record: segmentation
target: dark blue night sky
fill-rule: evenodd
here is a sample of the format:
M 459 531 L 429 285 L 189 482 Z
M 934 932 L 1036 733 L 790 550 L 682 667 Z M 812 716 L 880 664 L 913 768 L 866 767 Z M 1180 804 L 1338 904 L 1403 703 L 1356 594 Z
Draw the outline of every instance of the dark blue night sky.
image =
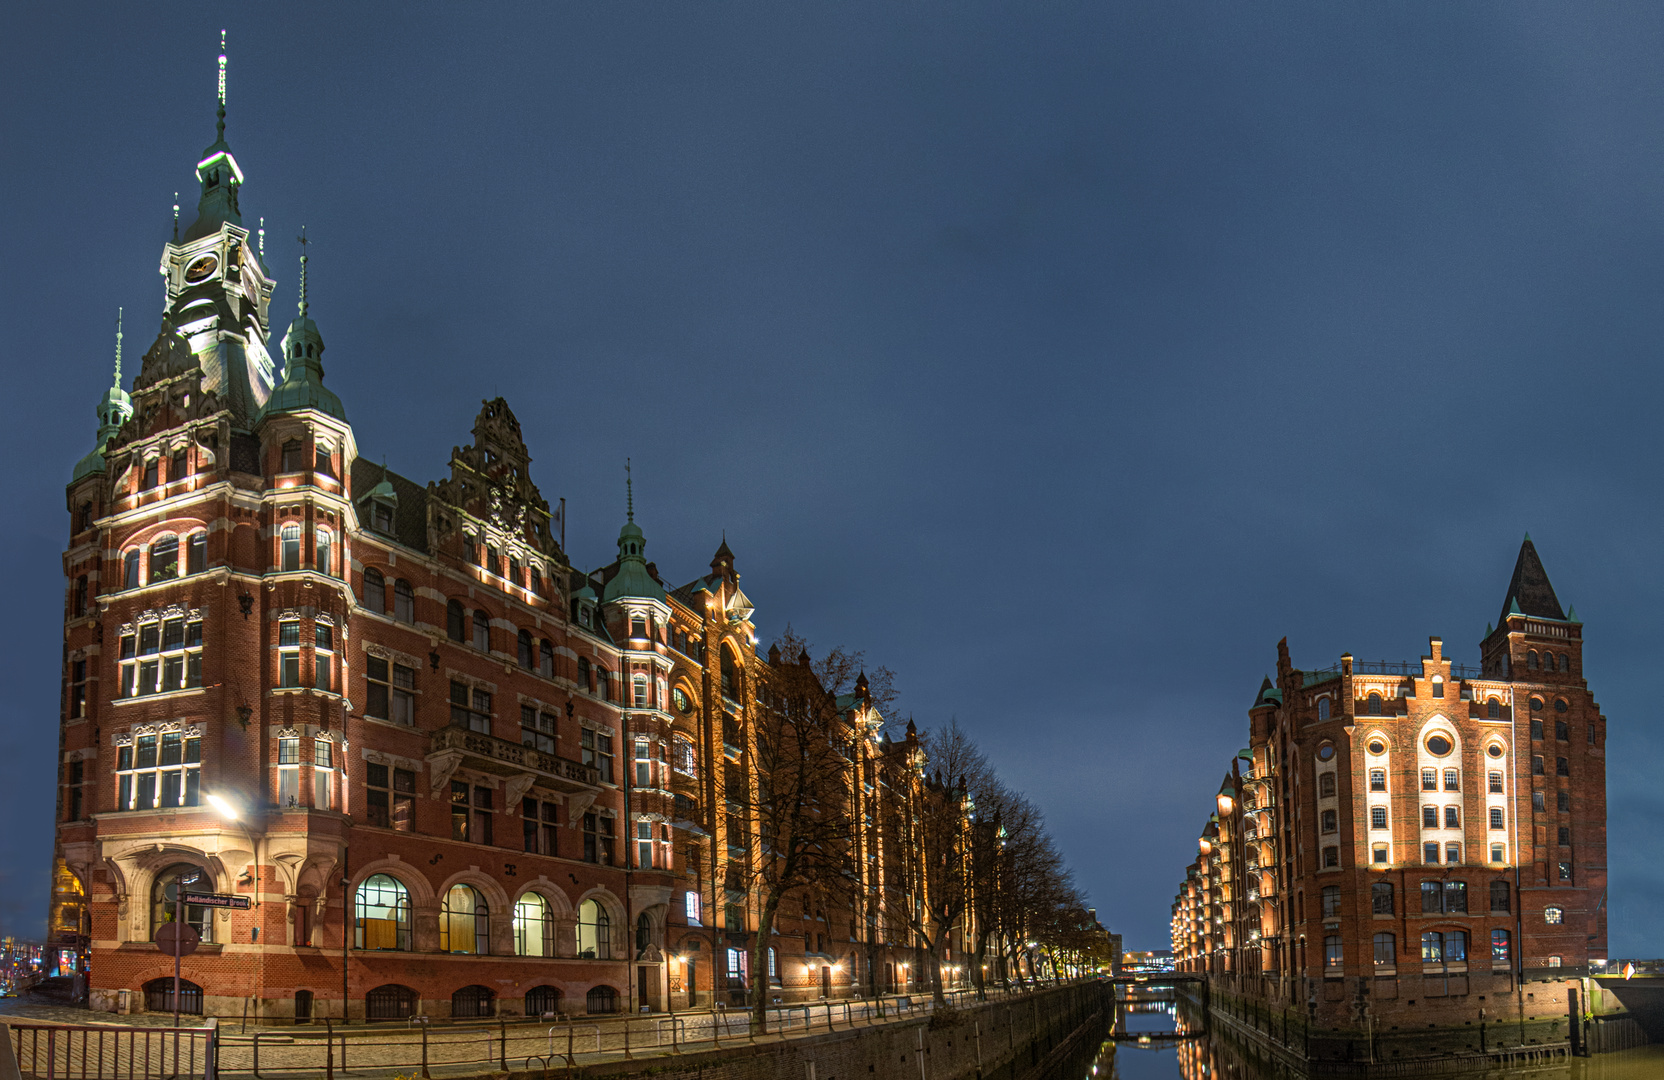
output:
M 312 312 L 362 452 L 417 480 L 438 478 L 485 397 L 504 394 L 521 419 L 543 495 L 568 500 L 568 553 L 584 568 L 610 561 L 624 510 L 623 459 L 631 456 L 649 557 L 676 583 L 703 572 L 725 529 L 767 640 L 789 622 L 821 651 L 840 643 L 896 670 L 903 708 L 927 728 L 958 717 L 1012 784 L 1036 797 L 1105 922 L 1133 947 L 1166 946 L 1169 903 L 1281 636 L 1301 666 L 1422 656 L 1433 633 L 1466 664 L 1499 608 L 1523 532 L 1531 532 L 1559 595 L 1586 622 L 1586 674 L 1609 720 L 1612 955 L 1659 954 L 1664 747 L 1655 689 L 1660 609 L 1660 342 L 1664 340 L 1664 7 L 1596 4 L 1111 4 L 287 5 L 27 5 L 0 33 L 0 349 L 8 384 L 1 560 L 11 579 L 0 629 L 0 930 L 36 936 L 45 924 L 58 707 L 65 481 L 94 438 L 93 407 L 109 380 L 115 308 L 126 307 L 129 379 L 161 316 L 158 264 L 176 189 L 190 217 L 196 155 L 213 140 L 214 58 L 222 25 L 230 32 L 229 140 L 246 172 L 244 215 L 265 218 L 279 332 L 293 313 L 297 232 L 308 226 Z

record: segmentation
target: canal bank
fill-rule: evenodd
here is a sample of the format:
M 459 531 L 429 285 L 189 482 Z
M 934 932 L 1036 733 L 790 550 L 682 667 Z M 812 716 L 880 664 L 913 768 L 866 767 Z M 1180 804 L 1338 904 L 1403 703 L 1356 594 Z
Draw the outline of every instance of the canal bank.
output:
M 1607 1013 L 1574 1020 L 1571 1015 L 1530 1020 L 1492 1018 L 1479 1008 L 1477 1018 L 1456 1025 L 1409 1028 L 1399 1023 L 1379 1029 L 1366 1014 L 1362 1028 L 1321 1027 L 1310 1025 L 1298 1009 L 1269 1009 L 1263 1002 L 1230 993 L 1215 986 L 1199 986 L 1178 991 L 1190 1007 L 1206 1014 L 1210 1030 L 1244 1044 L 1251 1057 L 1297 1075 L 1369 1078 L 1461 1074 L 1503 1068 L 1535 1068 L 1568 1063 L 1584 1056 L 1630 1049 L 1647 1043 L 1646 1034 L 1633 1018 L 1623 1013 Z
M 605 1080 L 652 1076 L 655 1080 L 855 1080 L 859 1077 L 914 1078 L 921 1080 L 1041 1080 L 1072 1057 L 1090 1053 L 1098 1034 L 1108 1026 L 1115 999 L 1108 984 L 1089 982 L 1058 987 L 1010 1000 L 939 1009 L 916 1020 L 893 1021 L 883 1025 L 782 1040 L 770 1037 L 758 1043 L 681 1054 L 582 1064 L 567 1072 L 564 1061 L 553 1061 L 549 1074 Z M 546 1071 L 539 1069 L 489 1074 L 496 1080 L 541 1080 Z

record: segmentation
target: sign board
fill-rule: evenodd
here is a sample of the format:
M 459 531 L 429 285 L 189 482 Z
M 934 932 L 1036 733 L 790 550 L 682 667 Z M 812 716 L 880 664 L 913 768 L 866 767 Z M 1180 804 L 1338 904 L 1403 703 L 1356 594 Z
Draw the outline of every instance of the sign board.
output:
M 249 897 L 225 894 L 203 893 L 185 891 L 182 895 L 182 902 L 188 905 L 229 909 L 247 910 L 251 907 Z
M 172 922 L 163 924 L 155 933 L 154 940 L 162 953 L 178 958 L 193 953 L 199 944 L 200 936 L 196 930 L 187 924 Z

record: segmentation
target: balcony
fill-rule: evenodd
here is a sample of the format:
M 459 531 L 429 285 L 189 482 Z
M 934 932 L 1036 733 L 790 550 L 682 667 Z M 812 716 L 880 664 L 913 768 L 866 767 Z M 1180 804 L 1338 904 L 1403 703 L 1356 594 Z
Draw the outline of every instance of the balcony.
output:
M 544 784 L 557 790 L 572 792 L 594 791 L 599 785 L 599 772 L 596 767 L 572 761 L 484 733 L 472 731 L 453 725 L 436 730 L 431 737 L 429 761 L 440 755 L 457 757 L 471 768 L 500 775 L 534 774 Z

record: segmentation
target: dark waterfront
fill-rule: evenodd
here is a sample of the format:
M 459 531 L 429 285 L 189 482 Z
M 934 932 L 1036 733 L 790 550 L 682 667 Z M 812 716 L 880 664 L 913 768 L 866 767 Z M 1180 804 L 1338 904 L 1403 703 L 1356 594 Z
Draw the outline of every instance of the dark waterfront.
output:
M 1299 1080 L 1300 1075 L 1256 1058 L 1251 1049 L 1219 1032 L 1205 1029 L 1198 1011 L 1182 1000 L 1121 1001 L 1118 1015 L 1067 1061 L 1045 1074 L 1044 1080 Z M 1530 1068 L 1481 1069 L 1460 1073 L 1439 1073 L 1439 1077 L 1556 1080 L 1664 1080 L 1664 1046 L 1648 1046 L 1639 1049 L 1575 1060 L 1568 1065 Z

